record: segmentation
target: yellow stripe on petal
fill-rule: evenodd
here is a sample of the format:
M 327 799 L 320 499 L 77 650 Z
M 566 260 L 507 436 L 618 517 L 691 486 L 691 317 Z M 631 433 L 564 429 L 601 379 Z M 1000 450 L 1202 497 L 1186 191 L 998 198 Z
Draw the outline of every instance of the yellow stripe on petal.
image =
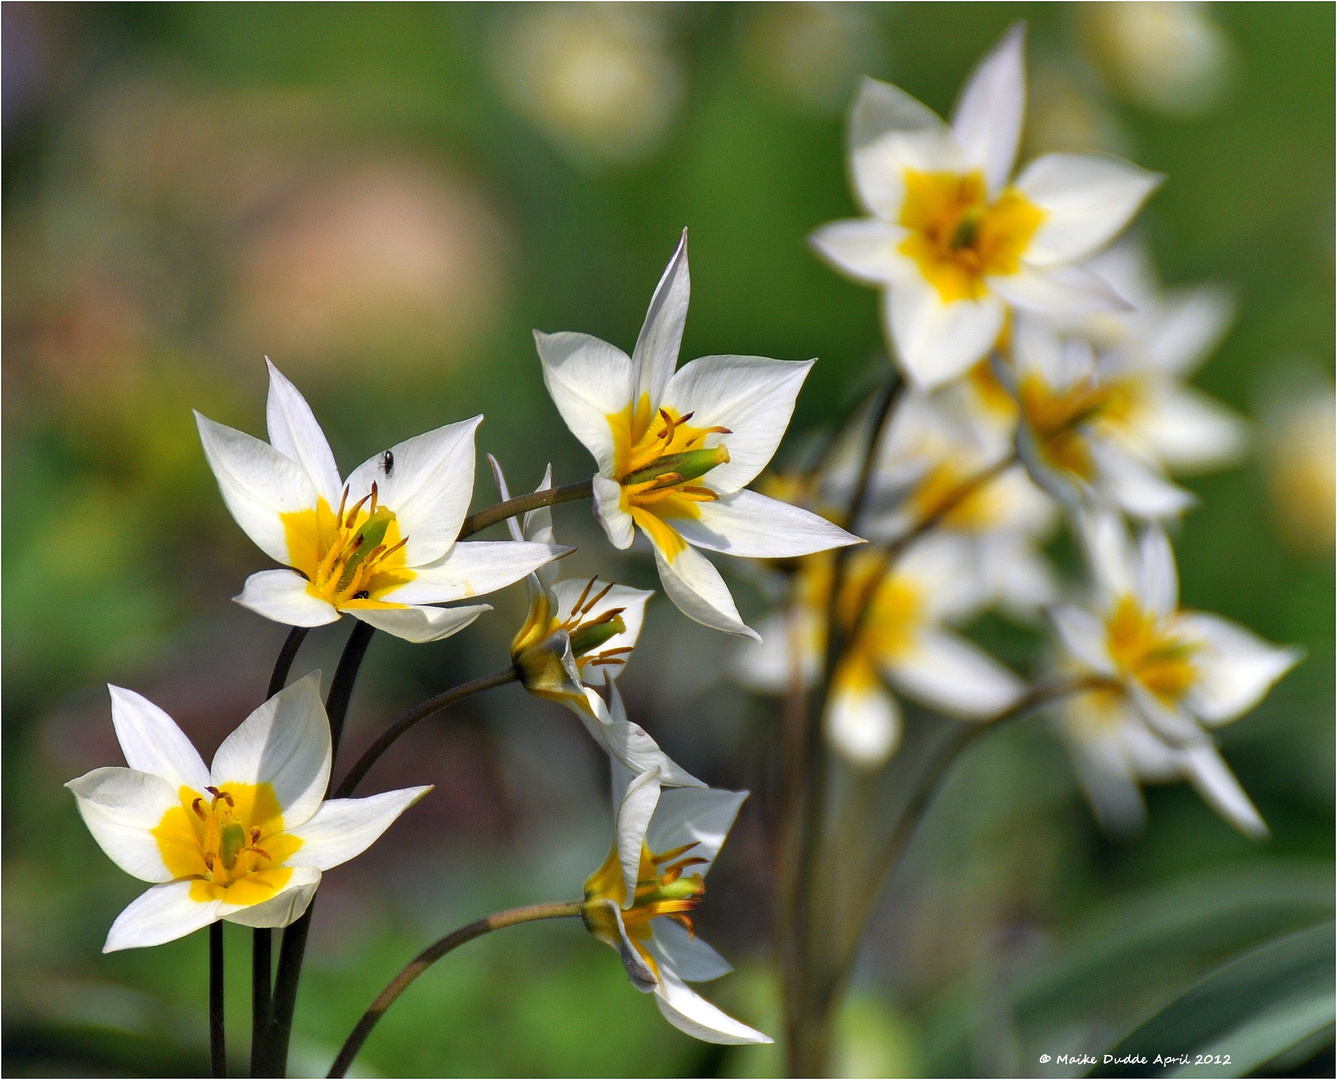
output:
M 651 511 L 632 504 L 629 511 L 636 524 L 649 536 L 656 546 L 670 562 L 674 561 L 688 545 L 676 530 Z

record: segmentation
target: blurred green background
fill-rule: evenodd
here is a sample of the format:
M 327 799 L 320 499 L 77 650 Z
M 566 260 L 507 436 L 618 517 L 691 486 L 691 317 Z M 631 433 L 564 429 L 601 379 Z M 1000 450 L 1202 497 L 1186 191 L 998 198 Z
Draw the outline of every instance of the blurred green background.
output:
M 1226 956 L 1331 912 L 1334 795 L 1332 481 L 1334 11 L 1331 5 L 532 5 L 35 5 L 3 4 L 4 1071 L 9 1075 L 174 1075 L 206 1068 L 205 936 L 106 958 L 98 950 L 113 916 L 142 888 L 101 855 L 60 784 L 92 767 L 119 762 L 103 682 L 135 687 L 174 715 L 207 756 L 259 700 L 284 631 L 227 601 L 265 560 L 227 516 L 201 455 L 189 409 L 262 433 L 266 353 L 308 394 L 345 470 L 400 438 L 484 411 L 478 448 L 499 455 L 515 487 L 533 486 L 550 459 L 559 483 L 588 475 L 589 463 L 546 399 L 529 330 L 582 329 L 629 348 L 680 228 L 690 227 L 694 293 L 683 356 L 731 352 L 820 359 L 801 398 L 790 439 L 837 421 L 883 359 L 873 293 L 835 277 L 804 246 L 815 225 L 853 213 L 842 161 L 842 111 L 861 72 L 893 80 L 943 113 L 975 59 L 1018 17 L 1030 20 L 1031 100 L 1025 150 L 1108 148 L 1169 176 L 1141 223 L 1167 283 L 1219 281 L 1236 291 L 1240 316 L 1197 384 L 1255 420 L 1255 452 L 1243 467 L 1187 482 L 1202 498 L 1177 535 L 1185 603 L 1234 617 L 1273 641 L 1305 645 L 1309 657 L 1255 712 L 1222 732 L 1224 753 L 1274 830 L 1262 845 L 1242 840 L 1183 785 L 1150 790 L 1150 827 L 1127 844 L 1103 840 L 1075 789 L 1063 751 L 1040 723 L 995 733 L 962 762 L 882 903 L 842 1021 L 837 1066 L 848 1075 L 1029 1075 L 1037 1054 L 1102 1048 Z M 293 1073 L 322 1073 L 362 1009 L 410 955 L 454 926 L 506 905 L 572 898 L 606 851 L 609 812 L 602 761 L 571 715 L 508 687 L 417 729 L 370 777 L 376 789 L 429 781 L 438 787 L 366 856 L 329 874 L 321 891 L 294 1039 Z M 781 1067 L 774 1048 L 714 1048 L 679 1035 L 628 984 L 617 958 L 570 923 L 515 929 L 469 946 L 421 978 L 366 1044 L 362 1075 L 770 1075 Z M 707 995 L 776 1034 L 766 822 L 775 716 L 728 684 L 728 648 L 659 598 L 623 684 L 632 716 L 704 780 L 755 790 L 719 865 L 697 927 L 739 967 Z M 375 641 L 350 714 L 350 756 L 405 706 L 501 663 L 522 607 L 514 589 L 465 634 L 429 647 Z M 556 512 L 579 569 L 653 588 L 649 560 L 613 552 L 579 506 Z M 249 932 L 228 927 L 230 1038 L 238 1069 L 247 1048 Z M 313 632 L 295 670 L 332 669 L 348 623 Z M 1026 642 L 991 624 L 979 631 L 1024 668 Z M 732 578 L 744 615 L 762 610 L 763 597 Z M 1320 1039 L 1306 1068 L 1332 1073 Z M 494 500 L 484 471 L 475 505 Z

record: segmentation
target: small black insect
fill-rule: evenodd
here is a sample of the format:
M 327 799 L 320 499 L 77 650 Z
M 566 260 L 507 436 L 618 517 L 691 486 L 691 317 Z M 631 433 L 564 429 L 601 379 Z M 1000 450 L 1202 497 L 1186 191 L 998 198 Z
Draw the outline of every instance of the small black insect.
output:
M 395 462 L 394 455 L 391 450 L 385 450 L 381 456 L 379 466 L 386 476 L 391 477 Z
M 369 599 L 369 592 L 366 590 L 361 590 L 354 594 L 353 599 Z

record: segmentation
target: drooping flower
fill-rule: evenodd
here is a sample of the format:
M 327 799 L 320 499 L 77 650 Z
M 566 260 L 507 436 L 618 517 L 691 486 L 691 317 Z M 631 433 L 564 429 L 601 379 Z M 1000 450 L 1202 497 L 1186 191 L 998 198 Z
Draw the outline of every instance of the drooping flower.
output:
M 1071 747 L 1081 781 L 1102 819 L 1118 830 L 1139 825 L 1143 812 L 1138 780 L 1188 779 L 1216 811 L 1248 835 L 1265 835 L 1267 827 L 1218 752 L 1207 730 L 1230 722 L 1250 710 L 1303 655 L 1299 649 L 1275 647 L 1223 618 L 1179 608 L 1175 556 L 1162 529 L 1147 526 L 1135 549 L 1119 517 L 1106 513 L 1085 517 L 1081 528 L 1095 590 L 1089 605 L 1063 604 L 1050 612 L 1071 673 L 1094 677 L 1096 688 L 1072 698 L 1061 710 L 1061 728 Z
M 722 1012 L 691 989 L 686 983 L 712 980 L 732 971 L 731 965 L 694 933 L 691 912 L 703 901 L 705 879 L 747 794 L 704 787 L 662 790 L 654 772 L 635 776 L 613 765 L 615 814 L 614 842 L 606 862 L 585 882 L 582 918 L 590 933 L 619 952 L 632 984 L 643 993 L 654 993 L 658 1009 L 671 1024 L 696 1039 L 719 1044 L 769 1043 L 774 1040 Z
M 888 570 L 881 554 L 861 551 L 849 557 L 836 610 L 848 645 L 833 675 L 823 724 L 829 741 L 852 764 L 861 769 L 878 769 L 895 752 L 901 738 L 902 712 L 890 686 L 938 711 L 961 719 L 988 720 L 1014 703 L 1025 689 L 1019 678 L 989 655 L 943 625 L 978 613 L 984 602 L 978 575 L 971 572 L 971 547 L 949 533 L 937 533 L 914 542 Z M 805 685 L 811 685 L 820 674 L 827 643 L 827 617 L 833 574 L 833 559 L 817 555 L 805 561 L 797 577 L 791 611 L 766 621 L 764 645 L 744 645 L 737 658 L 735 671 L 742 685 L 761 692 L 784 693 L 793 686 L 796 667 Z
M 67 784 L 91 833 L 110 858 L 125 872 L 155 884 L 122 912 L 111 927 L 103 952 L 167 943 L 221 919 L 257 927 L 284 927 L 304 914 L 324 872 L 360 854 L 431 787 L 413 787 L 355 799 L 325 800 L 332 760 L 329 726 L 319 695 L 319 672 L 314 672 L 269 699 L 222 743 L 210 768 L 167 714 L 135 692 L 111 686 L 113 724 L 129 767 L 98 768 Z
M 306 400 L 268 360 L 270 383 L 267 413 L 270 444 L 195 414 L 204 450 L 230 512 L 245 532 L 267 555 L 290 568 L 251 574 L 236 601 L 269 619 L 295 626 L 315 626 L 337 621 L 343 612 L 414 643 L 436 640 L 457 633 L 490 607 L 482 604 L 445 608 L 432 605 L 483 595 L 515 582 L 561 552 L 545 544 L 456 541 L 473 493 L 474 432 L 482 417 L 450 425 L 402 442 L 366 461 L 342 482 L 329 445 Z
M 643 625 L 645 606 L 652 593 L 592 578 L 557 580 L 558 566 L 551 562 L 526 578 L 529 600 L 526 620 L 514 638 L 511 649 L 512 660 L 527 691 L 570 708 L 609 755 L 635 774 L 655 770 L 667 786 L 705 786 L 671 760 L 639 725 L 629 722 L 614 681 L 631 655 Z M 510 517 L 508 524 L 513 540 L 554 544 L 550 508 L 526 512 L 522 522 Z M 510 499 L 508 486 L 497 460 L 488 456 L 502 500 Z M 536 491 L 551 488 L 550 466 Z
M 894 86 L 866 78 L 850 115 L 849 150 L 855 193 L 869 218 L 833 222 L 814 233 L 813 244 L 836 268 L 885 290 L 884 320 L 900 366 L 919 387 L 932 388 L 958 377 L 988 353 L 1004 329 L 1009 307 L 1058 314 L 1119 308 L 1123 302 L 1107 284 L 1079 264 L 1119 234 L 1157 185 L 1159 178 L 1118 159 L 1096 155 L 1054 153 L 1037 158 L 1010 182 L 1022 124 L 1025 94 L 1024 29 L 1018 25 L 981 61 L 959 96 L 950 127 L 920 102 Z
M 601 340 L 580 333 L 534 334 L 548 390 L 569 428 L 594 456 L 600 469 L 593 482 L 595 511 L 612 544 L 624 549 L 631 545 L 636 526 L 650 539 L 666 594 L 688 617 L 714 628 L 754 637 L 743 622 L 722 576 L 695 547 L 748 558 L 792 557 L 858 542 L 856 538 L 821 517 L 744 489 L 770 461 L 789 423 L 796 396 L 812 363 L 739 356 L 711 356 L 694 360 L 675 372 L 690 292 L 685 232 L 655 292 L 632 356 Z

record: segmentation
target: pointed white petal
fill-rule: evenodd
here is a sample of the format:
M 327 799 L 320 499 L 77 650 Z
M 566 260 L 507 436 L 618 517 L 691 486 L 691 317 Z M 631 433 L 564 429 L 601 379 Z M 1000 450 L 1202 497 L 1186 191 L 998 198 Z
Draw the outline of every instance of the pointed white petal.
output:
M 294 866 L 311 867 L 326 871 L 359 855 L 378 839 L 403 812 L 432 790 L 432 785 L 390 791 L 363 798 L 334 799 L 323 802 L 313 816 L 302 825 L 286 829 L 287 833 L 302 840 L 303 844 L 288 861 Z
M 1218 287 L 1208 285 L 1177 290 L 1166 299 L 1144 345 L 1146 359 L 1154 367 L 1170 375 L 1184 376 L 1193 370 L 1219 343 L 1234 319 L 1235 302 L 1228 292 Z
M 654 935 L 649 947 L 656 954 L 661 965 L 665 965 L 681 979 L 690 982 L 710 981 L 732 972 L 733 968 L 718 952 L 698 937 L 694 937 L 683 927 L 667 918 L 659 918 L 652 923 Z
M 926 628 L 919 633 L 912 651 L 884 664 L 884 673 L 907 693 L 933 708 L 967 719 L 990 719 L 1016 702 L 1025 691 L 1025 684 L 1013 673 L 978 647 L 955 634 Z
M 1069 738 L 1068 742 L 1071 758 L 1078 781 L 1102 828 L 1115 837 L 1130 837 L 1145 826 L 1146 810 L 1140 787 L 1130 770 L 1114 738 L 1076 740 Z
M 544 380 L 556 407 L 571 431 L 595 458 L 601 473 L 611 477 L 614 467 L 615 449 L 612 429 L 608 418 L 632 407 L 636 384 L 632 361 L 621 350 L 599 339 L 583 334 L 562 332 L 550 335 L 535 331 L 535 341 L 542 364 Z
M 389 452 L 393 457 L 393 467 L 387 473 L 382 453 L 361 464 L 348 479 L 350 503 L 369 493 L 374 482 L 377 486 L 379 502 L 396 515 L 401 536 L 407 537 L 406 562 L 411 568 L 430 563 L 444 556 L 456 539 L 473 497 L 475 462 L 475 431 L 484 418 L 480 416 L 445 426 L 396 444 Z
M 1269 831 L 1260 814 L 1214 745 L 1201 741 L 1181 751 L 1181 767 L 1185 775 L 1206 802 L 1219 814 L 1246 835 L 1254 839 L 1264 839 Z
M 411 581 L 385 594 L 386 601 L 415 605 L 439 603 L 485 595 L 515 583 L 569 549 L 543 543 L 508 541 L 464 541 L 454 545 L 444 557 L 427 566 L 417 568 Z
M 1143 530 L 1139 547 L 1137 590 L 1138 600 L 1144 609 L 1164 618 L 1174 612 L 1178 605 L 1178 580 L 1174 552 L 1163 529 L 1152 524 Z
M 947 127 L 939 116 L 922 103 L 894 85 L 864 76 L 851 108 L 848 121 L 848 137 L 850 150 L 857 150 L 890 134 L 902 134 L 927 131 L 940 135 L 948 134 Z
M 622 489 L 618 481 L 597 474 L 593 479 L 593 506 L 595 515 L 613 546 L 625 551 L 634 540 L 634 521 L 630 514 L 622 508 Z
M 111 860 L 124 871 L 141 880 L 153 882 L 170 881 L 174 876 L 165 864 L 157 840 L 152 834 L 169 809 L 181 807 L 178 788 L 161 776 L 131 769 L 107 767 L 94 770 L 65 784 L 75 796 L 78 809 L 91 834 Z
M 585 687 L 581 697 L 564 698 L 563 702 L 581 721 L 593 738 L 610 756 L 615 775 L 619 773 L 629 778 L 653 771 L 658 772 L 662 786 L 689 786 L 704 787 L 703 783 L 674 762 L 660 748 L 653 738 L 638 725 L 629 722 L 615 682 L 609 682 L 606 688 L 611 701 L 606 702 L 595 689 Z M 616 783 L 613 791 L 619 791 Z
M 502 468 L 495 456 L 489 453 L 487 457 L 494 480 L 499 492 L 500 501 L 505 502 L 510 501 L 511 495 Z M 514 516 L 505 520 L 512 540 L 521 541 L 525 539 L 520 521 Z M 550 476 L 550 465 L 549 470 L 546 478 Z
M 824 719 L 824 730 L 827 740 L 851 765 L 860 770 L 871 771 L 881 768 L 898 748 L 902 731 L 902 714 L 898 703 L 876 675 L 848 678 L 843 667 L 836 675 Z
M 686 545 L 671 558 L 667 557 L 656 544 L 655 549 L 657 567 L 666 595 L 688 617 L 711 628 L 758 639 L 756 632 L 742 622 L 727 586 L 714 566 L 703 556 Z
M 661 795 L 660 775 L 657 768 L 634 777 L 628 785 L 616 809 L 614 836 L 624 877 L 625 895 L 622 905 L 624 909 L 631 907 L 634 901 L 642 852 L 647 830 Z
M 551 506 L 526 512 L 523 517 L 522 528 L 522 536 L 517 538 L 539 543 L 555 543 L 553 528 Z M 550 462 L 545 468 L 545 472 L 535 492 L 552 490 L 552 467 Z M 512 517 L 509 521 L 516 520 Z
M 112 925 L 103 948 L 104 953 L 133 948 L 159 945 L 187 935 L 216 921 L 219 917 L 220 901 L 198 902 L 190 898 L 192 881 L 173 881 L 150 888 L 124 909 Z
M 937 289 L 916 272 L 899 278 L 884 298 L 884 312 L 902 368 L 918 389 L 931 390 L 960 376 L 988 353 L 995 343 L 1003 327 L 1007 307 L 999 297 L 990 293 L 978 301 L 962 300 L 944 304 Z
M 687 230 L 684 228 L 677 246 L 654 292 L 632 355 L 632 365 L 637 377 L 636 401 L 647 395 L 652 409 L 657 409 L 666 387 L 676 367 L 690 298 L 690 280 L 687 251 Z
M 1204 471 L 1236 462 L 1247 448 L 1247 429 L 1242 418 L 1213 399 L 1189 387 L 1166 385 L 1155 390 L 1152 407 L 1140 423 L 1150 451 L 1171 471 L 1182 472 Z
M 1119 159 L 1091 154 L 1047 154 L 1031 162 L 1018 178 L 1015 186 L 1047 214 L 1025 252 L 1024 259 L 1035 266 L 1049 266 L 1084 259 L 1111 241 L 1128 223 L 1164 178 Z
M 904 227 L 877 219 L 866 218 L 836 221 L 823 226 L 810 235 L 810 243 L 819 254 L 839 271 L 865 283 L 887 285 L 895 278 L 902 257 L 895 250 L 906 234 Z
M 174 788 L 185 786 L 202 793 L 209 782 L 209 772 L 194 746 L 167 713 L 137 693 L 109 684 L 113 724 L 128 765 L 132 769 L 162 777 Z
M 1218 616 L 1193 613 L 1185 615 L 1178 621 L 1190 635 L 1205 643 L 1193 659 L 1200 675 L 1189 695 L 1189 705 L 1195 715 L 1208 724 L 1220 724 L 1235 719 L 1256 705 L 1274 684 L 1303 658 L 1303 650 L 1273 646 L 1242 627 Z
M 243 591 L 234 601 L 264 617 L 289 626 L 318 626 L 338 621 L 340 615 L 338 610 L 326 600 L 313 594 L 308 588 L 309 580 L 289 568 L 257 572 L 249 576 L 244 584 Z
M 212 784 L 224 789 L 228 783 L 271 784 L 284 817 L 285 829 L 292 829 L 310 819 L 325 796 L 331 765 L 331 743 L 329 725 L 320 696 L 320 671 L 315 671 L 289 686 L 261 705 L 220 745 L 211 767 Z
M 1101 607 L 1108 609 L 1124 597 L 1135 593 L 1139 571 L 1132 542 L 1121 516 L 1108 507 L 1082 513 L 1078 518 L 1078 532 L 1088 566 L 1101 593 Z
M 776 558 L 795 557 L 860 543 L 861 539 L 823 518 L 799 507 L 779 501 L 749 490 L 744 490 L 722 496 L 717 501 L 697 503 L 698 517 L 673 518 L 673 525 L 688 542 L 705 549 L 748 558 Z
M 979 63 L 961 92 L 952 116 L 952 128 L 970 163 L 984 170 L 991 196 L 996 196 L 1011 174 L 1021 132 L 1026 93 L 1024 61 L 1025 23 L 1017 23 Z
M 750 793 L 704 787 L 676 787 L 662 791 L 658 807 L 647 832 L 646 841 L 652 852 L 658 853 L 693 844 L 690 856 L 707 860 L 693 867 L 692 872 L 704 876 L 710 871 L 742 804 Z
M 1107 635 L 1104 622 L 1092 613 L 1072 605 L 1058 605 L 1048 611 L 1062 645 L 1073 657 L 1101 675 L 1113 675 L 1117 671 L 1107 648 Z
M 402 608 L 351 608 L 348 613 L 369 625 L 411 643 L 426 643 L 445 639 L 466 628 L 482 614 L 493 609 L 490 604 L 445 607 L 412 605 Z
M 655 990 L 656 1003 L 661 1013 L 671 1024 L 692 1037 L 711 1043 L 728 1045 L 761 1044 L 774 1042 L 770 1037 L 732 1018 L 704 999 L 668 970 L 661 970 L 661 976 Z
M 321 879 L 321 872 L 312 866 L 292 867 L 292 875 L 284 889 L 270 899 L 244 907 L 220 902 L 219 916 L 227 921 L 242 925 L 274 928 L 287 926 L 301 917 L 309 906 Z
M 314 485 L 301 465 L 264 442 L 244 433 L 214 422 L 196 412 L 196 419 L 204 451 L 226 505 L 239 526 L 265 553 L 280 563 L 289 564 L 290 558 L 286 532 L 281 515 L 315 508 L 318 496 Z
M 1195 496 L 1170 482 L 1149 465 L 1106 440 L 1092 439 L 1090 447 L 1098 472 L 1096 485 L 1098 493 L 1133 517 L 1144 520 L 1161 520 L 1180 515 L 1197 501 Z
M 1023 309 L 1053 316 L 1078 316 L 1104 312 L 1123 312 L 1128 310 L 1128 303 L 1105 282 L 1086 268 L 1076 265 L 1037 267 L 1023 264 L 1015 274 L 990 276 L 987 280 L 992 289 L 1009 303 Z
M 681 415 L 694 414 L 690 424 L 697 427 L 721 426 L 730 430 L 728 434 L 711 434 L 704 439 L 702 446 L 726 445 L 730 460 L 712 469 L 701 481 L 722 494 L 737 491 L 753 480 L 769 462 L 789 425 L 798 393 L 814 361 L 783 361 L 760 357 L 723 355 L 703 357 L 687 363 L 674 375 L 665 392 L 663 404 L 676 408 Z
M 338 506 L 342 488 L 335 459 L 327 441 L 309 405 L 299 391 L 266 356 L 269 379 L 269 389 L 266 412 L 269 441 L 274 449 L 294 460 L 303 467 L 319 495 L 334 509 Z

